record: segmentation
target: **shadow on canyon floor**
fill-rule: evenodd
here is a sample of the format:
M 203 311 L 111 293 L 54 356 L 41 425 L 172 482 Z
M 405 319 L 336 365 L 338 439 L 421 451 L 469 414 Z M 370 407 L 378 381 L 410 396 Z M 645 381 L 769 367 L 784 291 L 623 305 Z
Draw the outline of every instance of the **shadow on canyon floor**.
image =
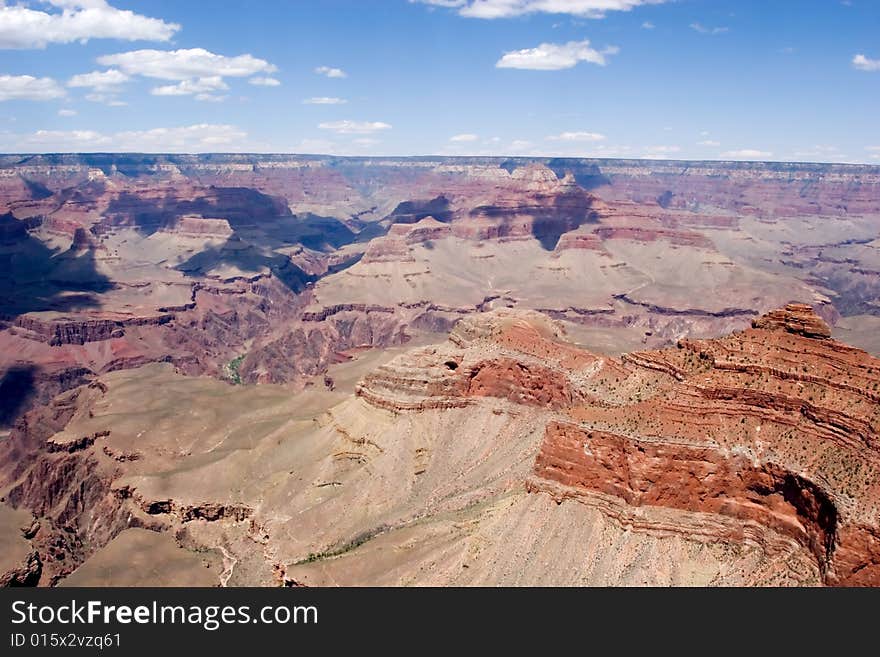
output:
M 72 248 L 65 251 L 50 248 L 29 234 L 25 233 L 13 243 L 4 245 L 0 250 L 0 316 L 9 320 L 29 312 L 55 311 L 62 312 L 100 307 L 99 295 L 114 288 L 113 283 L 97 269 L 94 252 L 87 250 L 76 251 Z
M 198 253 L 176 267 L 180 271 L 186 276 L 193 277 L 209 275 L 211 271 L 228 265 L 243 272 L 258 274 L 263 272 L 267 269 L 289 289 L 295 293 L 301 292 L 307 284 L 316 281 L 318 277 L 308 274 L 289 260 L 286 256 L 276 253 L 267 254 L 261 249 L 251 244 L 244 242 L 234 236 L 218 247 L 209 247 Z
M 338 219 L 309 213 L 294 216 L 283 199 L 270 196 L 249 188 L 226 188 L 212 186 L 204 189 L 205 196 L 192 200 L 184 200 L 168 195 L 158 200 L 126 192 L 111 202 L 106 214 L 111 225 L 133 225 L 137 231 L 146 236 L 173 226 L 175 221 L 187 215 L 227 219 L 233 234 L 220 246 L 208 247 L 176 267 L 188 277 L 204 275 L 225 265 L 242 271 L 256 274 L 267 269 L 292 291 L 298 293 L 309 283 L 317 280 L 317 276 L 308 274 L 276 250 L 299 244 L 311 250 L 328 253 L 357 241 L 360 236 Z M 330 273 L 343 269 L 357 261 L 353 259 L 331 269 Z
M 36 367 L 31 365 L 15 366 L 10 368 L 0 376 L 0 428 L 10 428 L 20 414 L 28 405 L 36 393 L 36 386 L 35 379 Z
M 446 223 L 452 220 L 452 213 L 449 200 L 442 194 L 432 199 L 426 200 L 410 200 L 399 203 L 391 213 L 384 218 L 393 223 L 413 224 L 427 217 L 432 217 L 437 220 Z

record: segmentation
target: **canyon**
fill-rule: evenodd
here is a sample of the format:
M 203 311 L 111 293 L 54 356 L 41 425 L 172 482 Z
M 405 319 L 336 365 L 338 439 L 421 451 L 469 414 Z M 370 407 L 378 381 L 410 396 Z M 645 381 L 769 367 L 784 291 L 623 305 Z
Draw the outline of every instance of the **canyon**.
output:
M 515 158 L 351 158 L 275 155 L 80 155 L 0 156 L 0 513 L 5 548 L 0 583 L 31 585 L 641 585 L 880 585 L 880 166 Z

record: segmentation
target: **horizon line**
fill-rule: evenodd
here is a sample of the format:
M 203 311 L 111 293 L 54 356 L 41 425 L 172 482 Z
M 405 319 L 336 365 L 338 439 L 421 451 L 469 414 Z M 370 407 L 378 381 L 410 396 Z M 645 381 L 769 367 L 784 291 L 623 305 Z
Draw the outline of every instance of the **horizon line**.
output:
M 516 160 L 531 161 L 554 160 L 585 161 L 606 161 L 681 164 L 701 163 L 706 164 L 779 164 L 825 166 L 843 166 L 880 168 L 880 163 L 873 163 L 856 161 L 842 162 L 773 159 L 767 160 L 733 159 L 711 159 L 616 157 L 538 155 L 446 155 L 434 154 L 412 155 L 372 155 L 354 154 L 346 155 L 323 153 L 303 153 L 279 151 L 205 151 L 201 152 L 141 151 L 44 151 L 42 152 L 0 152 L 0 158 L 50 156 L 148 156 L 152 157 L 183 156 L 190 157 L 225 156 L 327 158 L 360 160 L 371 159 L 398 160 L 433 159 L 444 160 Z

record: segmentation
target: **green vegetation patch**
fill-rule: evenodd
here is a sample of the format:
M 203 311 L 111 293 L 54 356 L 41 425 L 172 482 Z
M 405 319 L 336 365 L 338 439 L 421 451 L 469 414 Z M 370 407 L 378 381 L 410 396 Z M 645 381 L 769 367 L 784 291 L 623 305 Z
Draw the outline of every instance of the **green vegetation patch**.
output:
M 228 363 L 226 367 L 229 379 L 236 385 L 241 385 L 242 381 L 239 369 L 246 355 L 240 355 Z

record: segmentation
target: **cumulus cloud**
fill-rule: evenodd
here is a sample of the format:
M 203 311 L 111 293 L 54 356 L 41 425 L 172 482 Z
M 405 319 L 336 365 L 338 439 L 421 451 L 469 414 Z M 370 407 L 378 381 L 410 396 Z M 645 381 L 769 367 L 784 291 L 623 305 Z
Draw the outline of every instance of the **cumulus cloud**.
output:
M 479 136 L 475 134 L 465 133 L 467 134 L 459 134 L 452 137 L 450 139 L 451 142 L 462 143 L 470 142 L 474 142 L 478 140 Z
M 339 134 L 370 134 L 385 130 L 391 129 L 392 126 L 383 122 L 367 122 L 363 121 L 341 120 L 343 121 L 326 122 L 318 124 L 320 129 L 333 131 Z
M 570 42 L 563 44 L 542 43 L 537 47 L 508 52 L 496 63 L 496 67 L 545 71 L 566 69 L 571 68 L 583 61 L 603 66 L 607 63 L 607 56 L 617 54 L 619 49 L 613 46 L 598 51 L 591 47 L 588 40 Z
M 771 152 L 754 149 L 742 149 L 738 150 L 732 150 L 721 153 L 721 157 L 735 159 L 756 159 L 772 157 L 773 153 Z
M 44 48 L 49 44 L 81 42 L 99 38 L 129 40 L 168 41 L 180 29 L 180 25 L 141 15 L 128 10 L 121 10 L 113 7 L 104 0 L 49 0 L 36 9 L 26 4 L 6 5 L 0 1 L 0 48 L 11 49 Z M 49 3 L 51 8 L 45 7 Z
M 103 91 L 114 90 L 120 85 L 130 80 L 129 76 L 115 69 L 110 69 L 106 71 L 94 71 L 89 73 L 74 75 L 68 82 L 66 86 L 76 88 L 86 87 L 98 91 Z
M 702 34 L 715 35 L 725 33 L 729 31 L 729 27 L 706 27 L 700 23 L 696 22 L 690 24 L 690 28 L 695 31 Z
M 858 54 L 853 57 L 852 64 L 856 69 L 869 72 L 875 72 L 880 71 L 880 60 L 868 58 L 865 54 Z
M 68 81 L 67 86 L 73 88 L 88 88 L 92 91 L 85 96 L 87 100 L 112 106 L 124 106 L 128 104 L 118 98 L 119 86 L 130 80 L 129 76 L 115 69 L 110 69 L 106 71 L 95 71 L 88 73 L 75 75 Z
M 3 135 L 0 139 L 0 148 L 7 152 L 83 152 L 106 151 L 129 152 L 208 152 L 220 150 L 248 150 L 247 133 L 231 125 L 217 124 L 196 124 L 189 126 L 109 133 L 87 130 L 60 131 L 42 130 L 26 135 Z
M 252 78 L 248 81 L 251 85 L 260 86 L 272 87 L 276 87 L 281 85 L 281 83 L 277 78 L 265 77 L 256 77 Z
M 458 9 L 458 13 L 463 16 L 486 19 L 509 18 L 534 13 L 564 14 L 587 18 L 602 18 L 610 11 L 628 11 L 641 5 L 662 4 L 668 0 L 410 0 L 410 2 L 417 2 L 430 5 Z
M 325 66 L 320 66 L 314 69 L 314 71 L 316 74 L 325 76 L 329 78 L 347 78 L 347 73 L 340 68 L 336 68 Z
M 0 102 L 10 100 L 27 100 L 44 101 L 65 97 L 65 91 L 54 79 L 46 77 L 38 78 L 27 75 L 16 76 L 12 75 L 0 75 Z
M 576 131 L 574 132 L 564 132 L 560 134 L 546 137 L 546 139 L 552 141 L 577 142 L 595 142 L 605 140 L 605 136 L 599 133 Z
M 66 109 L 61 109 L 57 112 L 58 116 L 63 117 L 69 117 L 76 116 L 77 112 L 74 110 L 64 108 Z
M 339 105 L 348 103 L 346 99 L 334 97 L 313 97 L 302 100 L 303 104 L 322 105 Z
M 224 97 L 215 95 L 215 92 L 228 90 L 228 86 L 220 76 L 211 76 L 190 80 L 184 80 L 176 84 L 170 85 L 166 85 L 153 88 L 150 93 L 157 96 L 182 96 L 193 95 L 197 100 L 210 101 L 215 101 L 222 100 Z
M 179 81 L 216 76 L 225 77 L 246 77 L 261 73 L 272 73 L 277 71 L 277 67 L 264 60 L 248 54 L 232 57 L 216 54 L 201 48 L 168 51 L 145 49 L 97 57 L 98 64 L 116 67 L 131 75 L 139 75 L 158 79 Z
M 261 73 L 274 73 L 278 68 L 265 60 L 246 54 L 231 57 L 217 54 L 201 48 L 168 51 L 145 49 L 97 57 L 98 64 L 117 67 L 125 75 L 138 75 L 156 79 L 174 81 L 178 83 L 152 88 L 151 93 L 157 96 L 190 96 L 203 101 L 221 101 L 226 97 L 215 93 L 229 89 L 224 77 L 249 77 Z M 259 76 L 251 78 L 250 83 L 265 86 L 277 86 L 281 83 L 272 77 Z
M 656 28 L 655 24 L 649 21 L 644 21 L 641 26 L 642 28 L 648 30 L 652 30 Z

